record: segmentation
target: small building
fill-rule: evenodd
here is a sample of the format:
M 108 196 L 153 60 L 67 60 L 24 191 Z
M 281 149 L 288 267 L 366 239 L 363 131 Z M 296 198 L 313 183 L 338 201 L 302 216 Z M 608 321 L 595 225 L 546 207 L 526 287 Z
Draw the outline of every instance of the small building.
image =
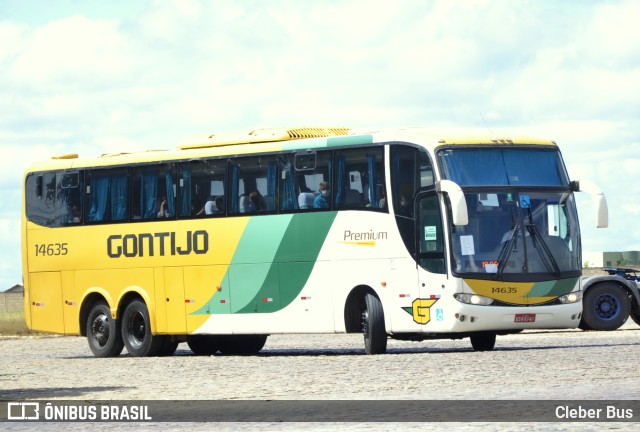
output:
M 603 267 L 623 267 L 640 268 L 640 251 L 620 251 L 618 252 L 603 252 Z
M 20 294 L 24 293 L 24 289 L 23 285 L 17 284 L 3 292 L 6 293 L 20 293 Z
M 23 308 L 24 296 L 24 286 L 18 284 L 0 293 L 0 312 L 15 312 L 19 311 Z

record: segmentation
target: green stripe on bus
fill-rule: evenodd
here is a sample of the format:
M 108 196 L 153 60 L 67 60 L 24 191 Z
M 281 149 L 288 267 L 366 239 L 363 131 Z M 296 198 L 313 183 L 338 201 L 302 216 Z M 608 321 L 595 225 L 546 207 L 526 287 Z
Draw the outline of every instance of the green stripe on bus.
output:
M 327 146 L 330 147 L 346 146 L 355 145 L 367 145 L 373 143 L 373 135 L 357 135 L 355 136 L 349 136 L 333 137 L 327 138 Z
M 258 292 L 269 278 L 270 267 L 275 257 L 278 247 L 291 220 L 294 215 L 282 215 L 280 216 L 253 216 L 248 222 L 241 236 L 230 264 L 221 284 L 224 287 L 231 287 L 231 313 L 237 312 L 246 307 L 252 302 Z M 193 314 L 204 314 L 208 313 L 219 314 L 229 313 L 229 304 L 217 302 L 214 295 L 207 303 Z
M 279 295 L 277 299 L 271 296 L 273 292 L 273 280 L 266 280 L 253 300 L 241 312 L 252 312 L 251 305 L 265 303 L 264 299 L 273 299 L 269 304 L 258 307 L 258 311 L 268 312 L 282 309 L 291 303 L 300 293 L 304 287 L 309 277 L 329 231 L 337 214 L 336 212 L 318 212 L 316 213 L 296 214 L 291 221 L 281 241 L 272 266 L 271 272 L 277 272 L 279 283 Z
M 228 270 L 222 282 L 222 286 L 230 286 L 230 311 L 229 305 L 216 302 L 214 296 L 194 314 L 214 314 L 272 312 L 282 309 L 292 302 L 304 287 L 314 266 L 328 232 L 337 214 L 336 212 L 317 212 L 291 215 L 252 217 L 243 233 Z
M 528 294 L 528 297 L 551 297 L 553 296 L 558 297 L 570 293 L 574 288 L 579 278 L 568 278 L 552 281 L 536 282 Z

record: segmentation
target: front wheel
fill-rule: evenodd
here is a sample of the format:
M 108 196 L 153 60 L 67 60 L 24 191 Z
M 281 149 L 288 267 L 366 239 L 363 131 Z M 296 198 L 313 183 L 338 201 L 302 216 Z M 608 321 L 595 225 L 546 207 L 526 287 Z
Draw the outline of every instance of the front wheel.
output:
M 141 299 L 136 299 L 127 305 L 122 316 L 122 323 L 121 328 L 123 341 L 129 353 L 134 357 L 153 356 L 159 353 L 165 341 L 165 337 L 152 335 L 148 310 L 146 305 Z
M 387 335 L 385 326 L 383 309 L 380 299 L 371 293 L 365 295 L 365 308 L 362 314 L 362 331 L 364 336 L 365 350 L 366 354 L 382 354 L 386 352 L 387 342 Z
M 624 288 L 614 283 L 599 283 L 588 288 L 584 294 L 583 301 L 583 313 L 580 328 L 594 330 L 609 331 L 616 330 L 624 324 L 630 315 L 631 305 L 630 299 Z
M 111 312 L 109 307 L 105 302 L 101 301 L 94 304 L 87 318 L 86 325 L 86 333 L 89 346 L 93 354 L 97 357 L 116 357 L 122 352 L 124 345 L 116 320 L 111 318 Z
M 491 351 L 494 349 L 496 340 L 496 333 L 490 332 L 479 332 L 471 335 L 470 338 L 471 344 L 475 352 L 476 351 Z

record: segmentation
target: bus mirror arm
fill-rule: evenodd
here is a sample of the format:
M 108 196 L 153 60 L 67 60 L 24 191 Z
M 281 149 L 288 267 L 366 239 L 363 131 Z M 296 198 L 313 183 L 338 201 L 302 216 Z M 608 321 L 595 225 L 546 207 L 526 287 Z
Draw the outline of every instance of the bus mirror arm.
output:
M 459 185 L 452 181 L 448 180 L 441 180 L 436 183 L 436 189 L 438 193 L 446 193 L 448 194 L 451 205 L 453 224 L 457 226 L 468 225 L 468 212 L 465 197 L 463 192 Z
M 584 192 L 590 195 L 595 206 L 596 214 L 596 228 L 604 228 L 608 227 L 608 208 L 606 199 L 601 189 L 593 182 L 586 180 L 571 181 L 571 186 L 572 190 L 577 191 Z

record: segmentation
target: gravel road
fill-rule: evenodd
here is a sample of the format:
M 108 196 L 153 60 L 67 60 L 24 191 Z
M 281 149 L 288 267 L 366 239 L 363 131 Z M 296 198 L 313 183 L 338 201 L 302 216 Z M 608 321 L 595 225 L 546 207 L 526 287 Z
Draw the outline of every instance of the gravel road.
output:
M 447 340 L 416 342 L 390 341 L 387 355 L 364 356 L 362 338 L 358 335 L 272 335 L 260 355 L 247 357 L 213 356 L 195 356 L 183 343 L 173 357 L 133 358 L 125 353 L 118 358 L 102 359 L 93 357 L 83 337 L 33 337 L 5 338 L 0 341 L 0 400 L 191 400 L 250 399 L 265 400 L 292 399 L 296 400 L 429 399 L 611 399 L 640 399 L 640 376 L 637 366 L 640 342 L 640 328 L 631 322 L 616 332 L 584 332 L 577 330 L 549 331 L 530 331 L 498 338 L 493 352 L 473 352 L 468 340 Z M 245 423 L 239 424 L 217 424 L 217 430 L 315 430 L 312 423 L 284 424 Z M 380 424 L 333 424 L 341 430 L 371 430 Z M 574 430 L 568 422 L 551 429 L 552 424 L 543 424 L 539 430 Z M 461 427 L 466 430 L 480 425 L 445 424 L 443 429 Z M 409 424 L 385 424 L 380 430 L 392 429 L 391 425 L 406 428 Z M 616 429 L 625 430 L 634 424 L 617 423 Z M 206 430 L 203 424 L 192 424 L 189 429 Z M 587 428 L 602 429 L 594 424 L 580 423 Z

